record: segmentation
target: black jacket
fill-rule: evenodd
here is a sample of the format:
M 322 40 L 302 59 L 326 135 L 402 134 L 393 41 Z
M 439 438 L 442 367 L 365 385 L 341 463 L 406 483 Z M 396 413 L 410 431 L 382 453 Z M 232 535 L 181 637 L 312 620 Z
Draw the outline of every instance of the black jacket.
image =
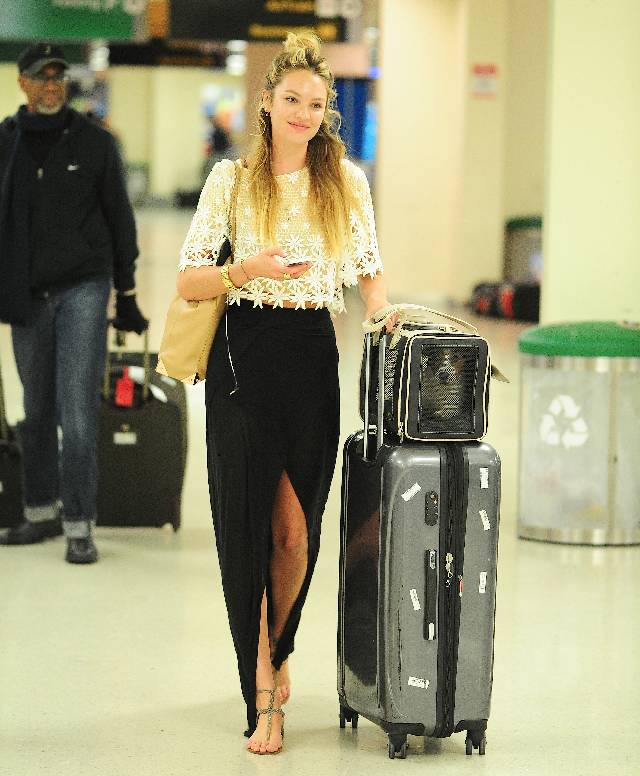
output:
M 19 183 L 29 189 L 29 233 L 30 255 L 24 259 L 29 262 L 30 285 L 33 291 L 53 290 L 72 286 L 90 278 L 112 278 L 118 291 L 134 288 L 135 261 L 138 254 L 134 216 L 127 194 L 121 160 L 113 136 L 72 109 L 70 122 L 40 169 L 34 160 L 27 179 Z M 0 181 L 4 180 L 17 129 L 15 117 L 9 117 L 0 124 Z

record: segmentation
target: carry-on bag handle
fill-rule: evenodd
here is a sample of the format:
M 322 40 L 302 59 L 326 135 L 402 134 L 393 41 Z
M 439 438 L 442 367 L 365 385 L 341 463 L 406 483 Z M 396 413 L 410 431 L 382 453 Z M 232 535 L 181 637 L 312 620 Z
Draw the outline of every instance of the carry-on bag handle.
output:
M 381 331 L 388 319 L 395 314 L 399 315 L 396 326 L 401 328 L 403 323 L 407 322 L 424 323 L 433 323 L 432 317 L 435 316 L 456 324 L 458 328 L 471 334 L 478 334 L 478 329 L 468 322 L 449 314 L 438 311 L 421 305 L 404 303 L 400 304 L 390 305 L 378 311 L 368 319 L 362 323 L 363 332 L 370 333 Z
M 434 316 L 455 323 L 458 330 L 474 335 L 479 335 L 478 329 L 463 319 L 420 305 L 406 303 L 402 304 L 390 305 L 378 311 L 368 319 L 362 323 L 362 328 L 365 333 L 380 335 L 387 321 L 392 315 L 397 314 L 397 320 L 393 330 L 394 336 L 390 345 L 394 347 L 400 337 L 404 332 L 403 323 L 433 323 L 432 318 Z M 501 382 L 510 383 L 509 379 L 492 363 L 491 368 L 491 377 Z
M 143 338 L 143 359 L 144 379 L 142 393 L 143 403 L 148 400 L 150 391 L 151 373 L 151 362 L 149 350 L 149 327 L 147 327 L 142 334 Z M 106 401 L 109 397 L 110 387 L 110 373 L 109 350 L 108 345 L 105 360 L 105 367 L 103 377 L 103 395 Z M 122 349 L 126 344 L 126 336 L 127 332 L 119 329 L 115 329 L 115 344 Z M 114 324 L 114 320 L 108 320 L 108 328 Z

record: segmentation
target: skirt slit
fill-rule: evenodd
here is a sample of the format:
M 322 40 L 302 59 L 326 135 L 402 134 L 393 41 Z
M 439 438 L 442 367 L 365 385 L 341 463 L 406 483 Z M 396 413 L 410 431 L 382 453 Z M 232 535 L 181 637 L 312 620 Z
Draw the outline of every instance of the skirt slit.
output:
M 270 619 L 273 612 L 270 567 L 272 551 L 272 516 L 278 485 L 285 470 L 304 513 L 307 530 L 307 568 L 302 584 L 277 641 L 271 664 L 278 670 L 294 649 L 294 641 L 318 556 L 322 517 L 335 467 L 339 430 L 338 358 L 333 327 L 327 310 L 305 310 L 253 308 L 250 302 L 227 308 L 228 344 L 223 321 L 219 326 L 210 357 L 206 385 L 207 435 L 207 457 L 212 513 L 227 612 L 238 663 L 242 693 L 246 703 L 249 734 L 255 727 L 255 679 L 262 598 L 266 589 Z M 230 352 L 235 372 L 235 379 L 229 363 Z

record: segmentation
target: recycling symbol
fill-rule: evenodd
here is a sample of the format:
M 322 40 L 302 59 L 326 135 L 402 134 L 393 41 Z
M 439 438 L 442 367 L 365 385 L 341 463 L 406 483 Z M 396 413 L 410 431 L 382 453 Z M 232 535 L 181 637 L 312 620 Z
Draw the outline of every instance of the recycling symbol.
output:
M 568 395 L 558 395 L 551 402 L 547 411 L 543 416 L 540 426 L 540 437 L 547 445 L 556 446 L 561 444 L 567 449 L 584 445 L 589 436 L 589 430 L 586 422 L 580 414 L 580 408 L 572 397 Z

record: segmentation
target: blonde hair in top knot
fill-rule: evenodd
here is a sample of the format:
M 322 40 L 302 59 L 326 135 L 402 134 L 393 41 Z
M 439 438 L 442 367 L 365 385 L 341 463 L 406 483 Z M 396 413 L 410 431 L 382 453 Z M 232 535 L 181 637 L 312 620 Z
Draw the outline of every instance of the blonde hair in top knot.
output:
M 313 32 L 303 32 L 299 33 L 289 32 L 283 44 L 284 53 L 292 57 L 292 62 L 296 56 L 300 56 L 300 65 L 306 64 L 307 51 L 312 52 L 316 57 L 321 58 L 321 42 L 319 37 Z
M 342 161 L 345 155 L 345 145 L 339 136 L 340 116 L 335 107 L 336 95 L 333 75 L 329 65 L 322 53 L 322 43 L 317 34 L 310 32 L 288 33 L 281 52 L 273 59 L 266 73 L 263 89 L 272 94 L 289 72 L 304 69 L 319 76 L 325 83 L 327 90 L 327 101 L 324 117 L 316 136 L 309 141 L 306 160 L 310 179 L 310 200 L 311 212 L 316 214 L 332 255 L 338 257 L 347 239 L 347 232 L 350 227 L 350 210 L 356 203 L 344 176 Z M 254 212 L 258 215 L 261 238 L 274 241 L 279 193 L 277 183 L 271 169 L 273 152 L 270 117 L 260 96 L 258 104 L 256 141 L 249 158 L 251 195 Z

